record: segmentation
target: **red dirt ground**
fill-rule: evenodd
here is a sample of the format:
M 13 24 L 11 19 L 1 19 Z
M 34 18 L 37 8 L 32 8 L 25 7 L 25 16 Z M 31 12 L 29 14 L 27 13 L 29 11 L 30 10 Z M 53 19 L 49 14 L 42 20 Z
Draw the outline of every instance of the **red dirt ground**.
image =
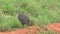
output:
M 40 30 L 39 31 L 40 27 L 36 26 L 29 26 L 31 27 L 27 27 L 20 29 L 14 31 L 8 32 L 0 32 L 0 34 L 38 34 Z M 41 30 L 41 32 L 47 31 L 45 30 Z
M 53 23 L 55 24 L 46 25 L 45 27 L 51 30 L 51 31 L 58 32 L 60 33 L 60 23 Z
M 40 32 L 44 32 L 48 31 L 44 28 L 51 29 L 49 30 L 56 32 L 60 32 L 60 23 L 53 23 L 55 24 L 45 25 L 45 28 L 40 27 L 38 26 L 33 26 L 27 27 L 20 29 L 14 31 L 8 32 L 0 32 L 0 34 L 38 34 Z

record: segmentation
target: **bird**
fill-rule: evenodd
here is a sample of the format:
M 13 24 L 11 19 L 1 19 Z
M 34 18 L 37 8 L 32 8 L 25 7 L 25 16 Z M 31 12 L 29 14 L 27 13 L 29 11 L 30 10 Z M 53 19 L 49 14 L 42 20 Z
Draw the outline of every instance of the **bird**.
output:
M 18 19 L 21 23 L 23 27 L 25 23 L 26 25 L 30 26 L 33 25 L 33 21 L 30 21 L 29 17 L 23 14 L 20 10 L 20 4 L 18 7 Z

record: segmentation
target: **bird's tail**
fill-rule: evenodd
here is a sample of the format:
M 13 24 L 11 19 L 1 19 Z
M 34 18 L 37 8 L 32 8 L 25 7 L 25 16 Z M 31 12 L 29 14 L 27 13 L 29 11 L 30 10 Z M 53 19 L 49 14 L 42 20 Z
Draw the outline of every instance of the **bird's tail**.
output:
M 34 25 L 34 21 L 33 20 L 30 22 L 30 26 L 33 26 Z

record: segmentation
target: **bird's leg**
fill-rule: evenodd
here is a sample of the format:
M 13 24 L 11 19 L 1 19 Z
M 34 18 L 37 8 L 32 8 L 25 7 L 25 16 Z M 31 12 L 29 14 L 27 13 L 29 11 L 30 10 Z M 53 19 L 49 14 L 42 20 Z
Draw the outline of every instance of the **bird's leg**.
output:
M 23 29 L 24 25 L 22 22 L 22 27 Z

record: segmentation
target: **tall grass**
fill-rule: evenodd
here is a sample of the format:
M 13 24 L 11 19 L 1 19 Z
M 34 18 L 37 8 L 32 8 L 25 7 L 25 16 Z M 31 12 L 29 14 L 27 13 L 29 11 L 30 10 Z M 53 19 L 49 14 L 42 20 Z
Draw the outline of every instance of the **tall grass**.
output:
M 17 18 L 18 11 L 17 7 L 19 2 L 21 6 L 21 12 L 30 17 L 30 20 L 34 20 L 36 26 L 37 25 L 43 24 L 41 25 L 45 24 L 49 24 L 55 22 L 59 22 L 60 20 L 60 0 L 0 0 L 0 27 L 3 27 L 6 25 L 7 27 L 12 28 L 20 28 L 22 26 L 21 23 L 20 24 Z M 2 28 L 0 28 L 0 29 L 1 29 Z

